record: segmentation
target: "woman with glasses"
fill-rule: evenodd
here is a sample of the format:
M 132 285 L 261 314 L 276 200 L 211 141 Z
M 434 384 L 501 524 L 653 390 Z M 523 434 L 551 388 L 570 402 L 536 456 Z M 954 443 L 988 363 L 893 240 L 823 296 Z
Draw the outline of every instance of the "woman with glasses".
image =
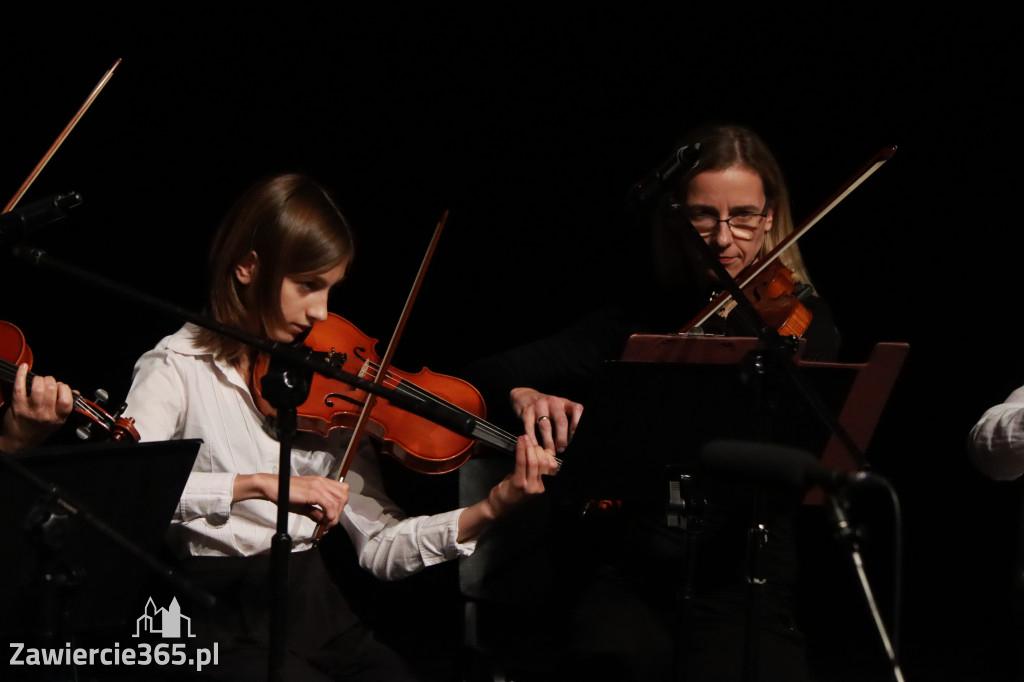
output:
M 563 452 L 578 423 L 582 405 L 534 389 L 524 378 L 558 386 L 590 381 L 604 361 L 619 358 L 628 336 L 636 332 L 667 333 L 679 331 L 704 307 L 713 293 L 724 289 L 706 261 L 710 255 L 734 278 L 794 232 L 788 192 L 780 167 L 764 141 L 750 129 L 739 125 L 721 124 L 699 128 L 682 137 L 677 147 L 700 145 L 699 160 L 693 169 L 679 177 L 645 218 L 650 244 L 650 266 L 632 281 L 622 281 L 625 301 L 588 317 L 555 336 L 471 365 L 467 371 L 481 387 L 494 387 L 510 398 L 512 412 L 529 430 L 535 427 L 547 446 Z M 778 262 L 791 272 L 795 284 L 794 295 L 811 313 L 811 322 L 801 336 L 805 340 L 804 360 L 834 361 L 841 342 L 829 308 L 814 290 L 796 243 L 779 255 Z M 724 336 L 751 336 L 755 334 L 734 303 L 729 303 L 694 331 Z M 696 230 L 708 247 L 703 253 L 696 253 L 684 230 Z M 491 407 L 501 407 L 504 399 Z
M 760 564 L 755 576 L 749 567 L 753 498 L 737 491 L 705 486 L 697 479 L 692 501 L 699 501 L 705 512 L 687 519 L 692 534 L 664 513 L 672 501 L 630 508 L 630 502 L 556 499 L 550 535 L 557 540 L 550 552 L 567 617 L 558 627 L 557 678 L 571 680 L 799 680 L 807 678 L 802 636 L 795 626 L 793 599 L 796 570 L 793 516 L 800 503 L 799 494 L 770 502 L 759 518 L 767 529 L 755 551 Z M 592 315 L 556 335 L 471 365 L 465 374 L 497 407 L 500 394 L 509 396 L 510 407 L 527 432 L 537 431 L 545 444 L 563 451 L 580 423 L 587 394 L 605 361 L 619 359 L 630 333 L 676 333 L 704 307 L 711 293 L 723 289 L 714 260 L 734 279 L 795 230 L 781 169 L 765 143 L 753 131 L 738 125 L 714 125 L 695 130 L 680 140 L 679 148 L 700 146 L 696 165 L 666 185 L 642 220 L 650 230 L 652 263 L 641 286 L 625 281 L 622 286 L 640 290 L 627 303 Z M 779 258 L 796 282 L 794 293 L 813 316 L 806 331 L 805 359 L 834 360 L 840 342 L 827 306 L 815 294 L 796 245 Z M 751 324 L 731 305 L 702 324 L 702 333 L 752 337 Z M 650 424 L 601 423 L 596 429 L 628 429 L 649 445 Z M 678 387 L 713 401 L 716 392 L 705 385 Z M 670 439 L 657 446 L 669 452 L 684 447 Z M 757 581 L 757 604 L 752 608 L 750 582 Z M 630 476 L 629 461 L 624 459 L 619 476 Z M 728 416 L 735 404 L 714 407 Z M 571 457 L 586 457 L 588 453 L 573 450 Z M 645 396 L 630 395 L 625 400 L 645 400 Z M 748 626 L 758 634 L 747 637 Z
M 679 179 L 653 211 L 654 269 L 658 281 L 675 298 L 695 293 L 700 309 L 710 293 L 724 288 L 705 260 L 709 254 L 734 278 L 785 240 L 794 230 L 788 191 L 780 168 L 764 141 L 749 129 L 731 125 L 717 125 L 696 130 L 683 138 L 680 146 L 701 146 L 696 167 Z M 778 262 L 791 272 L 795 285 L 794 294 L 811 312 L 811 324 L 802 335 L 806 342 L 804 359 L 833 360 L 840 343 L 827 306 L 815 293 L 797 245 L 792 245 L 778 257 Z M 750 336 L 749 325 L 740 321 L 740 314 L 729 307 L 704 325 L 704 332 L 740 336 Z M 708 253 L 696 253 L 682 230 L 695 229 L 708 247 Z

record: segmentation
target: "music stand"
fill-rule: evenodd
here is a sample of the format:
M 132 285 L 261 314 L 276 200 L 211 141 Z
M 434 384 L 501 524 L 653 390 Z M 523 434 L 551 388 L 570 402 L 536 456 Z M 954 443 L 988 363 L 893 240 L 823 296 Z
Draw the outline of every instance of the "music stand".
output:
M 5 460 L 0 472 L 0 538 L 4 550 L 0 556 L 0 613 L 38 616 L 35 623 L 8 617 L 0 625 L 0 630 L 35 635 L 76 634 L 120 627 L 139 616 L 137 599 L 144 584 L 152 578 L 151 570 L 160 571 L 162 577 L 194 591 L 191 586 L 155 560 L 201 443 L 198 439 L 131 444 L 84 444 L 75 446 L 39 448 Z M 46 521 L 48 508 L 67 509 L 52 499 L 55 485 L 62 501 L 73 506 L 74 513 Z M 43 580 L 43 571 L 51 572 L 56 566 L 72 584 Z
M 858 458 L 871 437 L 909 348 L 908 344 L 878 344 L 865 364 L 822 363 L 803 360 L 803 339 L 790 359 L 801 381 L 796 382 L 782 372 L 765 372 L 758 338 L 671 335 L 635 335 L 630 338 L 619 361 L 606 363 L 564 461 L 558 483 L 580 498 L 634 503 L 646 513 L 659 513 L 666 524 L 684 529 L 687 562 L 681 579 L 684 597 L 691 595 L 693 572 L 692 536 L 704 527 L 701 511 L 717 495 L 747 495 L 742 486 L 700 477 L 699 452 L 709 441 L 727 439 L 791 446 L 818 455 L 831 467 L 859 470 L 867 465 Z M 767 532 L 761 511 L 751 521 L 748 544 L 748 578 L 752 588 L 749 601 L 744 672 L 754 675 L 759 596 L 764 579 L 757 556 Z M 805 502 L 820 502 L 822 498 L 810 495 Z
M 842 363 L 807 361 L 801 357 L 804 344 L 802 340 L 793 362 L 823 394 L 827 404 L 860 453 L 866 450 L 909 350 L 907 343 L 879 343 L 875 345 L 867 361 L 863 363 Z M 758 341 L 754 338 L 637 334 L 630 337 L 621 357 L 622 362 L 734 365 L 738 367 L 756 350 Z M 816 435 L 806 447 L 800 443 L 785 443 L 806 449 L 820 456 L 821 464 L 833 469 L 852 471 L 865 468 L 868 462 L 859 462 L 834 433 L 830 433 L 825 445 L 816 446 L 820 441 Z M 809 491 L 804 501 L 808 504 L 822 504 L 824 492 L 816 488 Z
M 601 499 L 664 498 L 663 478 L 666 466 L 691 471 L 697 467 L 697 453 L 708 441 L 721 439 L 758 440 L 803 449 L 821 456 L 826 465 L 847 469 L 862 468 L 865 463 L 855 461 L 821 418 L 785 377 L 767 377 L 772 384 L 758 387 L 757 369 L 749 365 L 758 346 L 757 338 L 640 334 L 630 337 L 619 361 L 605 363 L 560 473 L 560 484 L 585 497 Z M 791 361 L 858 446 L 867 445 L 910 346 L 900 343 L 878 344 L 865 364 L 811 362 L 803 359 L 803 339 Z M 648 487 L 657 480 L 658 490 Z

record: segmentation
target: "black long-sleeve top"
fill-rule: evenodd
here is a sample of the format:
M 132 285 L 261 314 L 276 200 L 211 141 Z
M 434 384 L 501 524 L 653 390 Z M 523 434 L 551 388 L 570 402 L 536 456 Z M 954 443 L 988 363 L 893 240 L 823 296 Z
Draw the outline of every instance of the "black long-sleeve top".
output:
M 620 306 L 599 310 L 558 333 L 501 354 L 475 362 L 466 368 L 464 377 L 479 388 L 490 406 L 490 419 L 519 432 L 507 395 L 513 387 L 527 386 L 544 393 L 566 397 L 588 405 L 607 361 L 618 359 L 631 333 L 670 333 L 678 329 L 677 321 L 644 312 L 664 306 L 627 308 Z M 567 464 L 564 473 L 569 474 L 573 458 L 589 456 L 580 450 L 601 446 L 634 451 L 621 453 L 622 467 L 613 475 L 620 484 L 623 478 L 648 476 L 665 463 L 693 457 L 694 441 L 681 432 L 679 438 L 664 435 L 678 415 L 672 413 L 673 406 L 636 405 L 647 397 L 633 392 L 623 396 L 622 413 L 631 415 L 628 420 L 618 421 L 605 410 L 598 415 L 585 411 L 579 428 L 591 430 L 585 446 L 578 437 L 566 453 Z M 746 533 L 751 523 L 751 489 L 724 481 L 708 480 L 700 484 L 704 549 L 697 570 L 699 581 L 709 586 L 737 578 L 747 569 L 743 556 L 747 550 Z M 795 581 L 796 565 L 792 534 L 791 516 L 802 496 L 789 491 L 779 494 L 769 490 L 767 518 L 771 536 L 763 556 L 762 568 L 770 583 L 790 585 Z M 834 361 L 840 341 L 828 305 L 804 284 L 797 292 L 813 318 L 805 334 L 804 360 Z M 752 336 L 751 327 L 736 307 L 725 317 L 714 317 L 704 324 L 704 333 L 732 336 Z M 734 405 L 726 404 L 711 408 L 730 430 L 729 415 Z M 680 392 L 714 395 L 706 386 L 678 386 Z M 706 428 L 715 436 L 716 423 L 704 422 L 683 427 L 686 432 Z M 662 489 L 664 482 L 651 480 L 625 490 Z M 651 509 L 644 509 L 645 523 L 662 511 L 656 502 Z M 757 436 L 749 431 L 721 433 L 721 437 Z M 651 468 L 629 466 L 646 457 Z M 637 423 L 648 413 L 658 424 Z M 574 496 L 580 490 L 568 485 L 563 490 Z

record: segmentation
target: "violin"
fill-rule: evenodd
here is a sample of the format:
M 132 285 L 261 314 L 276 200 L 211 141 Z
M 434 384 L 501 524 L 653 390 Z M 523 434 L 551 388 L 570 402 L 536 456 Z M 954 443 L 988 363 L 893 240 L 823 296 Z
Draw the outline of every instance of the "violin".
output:
M 379 443 L 381 452 L 391 455 L 408 468 L 421 473 L 438 474 L 453 471 L 470 458 L 473 444 L 479 440 L 506 452 L 515 453 L 516 437 L 485 421 L 486 406 L 478 390 L 466 381 L 425 369 L 411 374 L 389 366 L 382 382 L 384 386 L 453 411 L 463 418 L 472 417 L 476 439 L 466 437 L 393 405 L 384 398 L 378 399 L 368 419 L 365 431 Z M 330 312 L 327 319 L 314 325 L 304 341 L 316 357 L 337 368 L 371 381 L 377 379 L 380 369 L 380 358 L 375 349 L 378 340 L 368 336 L 344 318 Z M 334 429 L 353 429 L 370 394 L 340 381 L 317 374 L 312 377 L 309 398 L 297 408 L 296 425 L 298 430 L 326 437 Z M 250 389 L 260 411 L 268 418 L 276 418 L 276 409 L 264 398 L 261 387 L 262 379 L 269 370 L 270 357 L 263 353 L 254 361 L 250 381 Z
M 73 412 L 88 421 L 76 430 L 76 435 L 83 440 L 104 438 L 116 441 L 139 441 L 139 434 L 135 428 L 133 419 L 121 417 L 123 405 L 113 415 L 107 412 L 95 402 L 90 401 L 75 393 L 73 397 Z M 25 362 L 31 367 L 35 358 L 20 329 L 9 322 L 0 321 L 0 386 L 12 385 L 19 365 Z M 0 391 L 0 407 L 5 403 L 5 396 Z M 100 433 L 93 434 L 93 424 L 100 429 Z M 26 381 L 31 382 L 35 375 L 30 372 Z M 101 402 L 106 398 L 104 393 L 97 401 Z
M 810 325 L 813 315 L 800 301 L 794 293 L 795 285 L 791 272 L 776 259 L 749 283 L 742 290 L 760 315 L 765 324 L 784 336 L 802 336 Z

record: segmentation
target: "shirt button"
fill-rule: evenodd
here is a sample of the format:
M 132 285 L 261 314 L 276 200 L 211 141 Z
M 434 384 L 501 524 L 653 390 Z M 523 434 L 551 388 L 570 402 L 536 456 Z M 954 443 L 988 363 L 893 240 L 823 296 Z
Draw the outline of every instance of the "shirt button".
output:
M 278 473 L 278 466 L 273 466 L 271 469 L 271 473 L 276 474 Z

